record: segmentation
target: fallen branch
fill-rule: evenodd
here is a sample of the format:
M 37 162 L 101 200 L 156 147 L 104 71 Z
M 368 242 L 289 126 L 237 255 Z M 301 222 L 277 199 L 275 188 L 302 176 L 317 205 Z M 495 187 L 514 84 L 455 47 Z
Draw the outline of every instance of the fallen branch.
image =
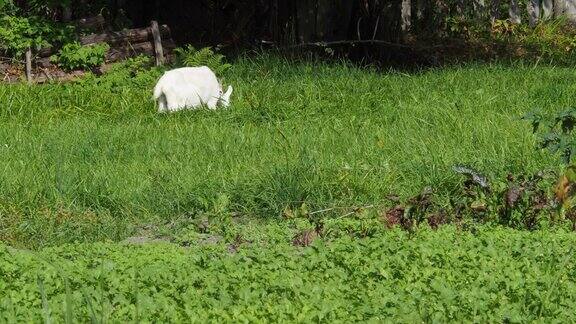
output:
M 426 50 L 442 48 L 457 47 L 455 46 L 443 44 L 427 46 L 419 46 L 400 43 L 391 42 L 382 40 L 340 40 L 342 41 L 319 42 L 315 42 L 303 43 L 287 46 L 277 48 L 283 50 L 288 49 L 292 49 L 306 47 L 323 47 L 340 46 L 347 45 L 351 46 L 360 45 L 384 45 L 402 48 L 417 50 Z

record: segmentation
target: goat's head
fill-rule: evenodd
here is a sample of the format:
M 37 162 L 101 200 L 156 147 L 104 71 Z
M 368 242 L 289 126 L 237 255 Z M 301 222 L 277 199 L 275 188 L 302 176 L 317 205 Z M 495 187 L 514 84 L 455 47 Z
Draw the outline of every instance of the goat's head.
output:
M 223 93 L 222 89 L 220 89 L 220 101 L 224 107 L 228 107 L 230 103 L 230 98 L 233 91 L 233 87 L 230 85 L 227 90 L 226 93 Z

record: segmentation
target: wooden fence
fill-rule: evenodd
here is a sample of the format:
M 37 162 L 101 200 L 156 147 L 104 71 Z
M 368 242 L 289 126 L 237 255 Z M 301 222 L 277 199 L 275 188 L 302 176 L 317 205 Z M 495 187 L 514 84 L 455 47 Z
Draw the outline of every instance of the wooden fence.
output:
M 80 37 L 79 43 L 83 45 L 91 45 L 101 43 L 107 43 L 110 47 L 106 55 L 106 62 L 111 63 L 142 54 L 145 55 L 155 57 L 157 65 L 162 65 L 166 60 L 170 60 L 172 56 L 172 51 L 176 48 L 176 44 L 172 39 L 169 27 L 166 25 L 160 25 L 153 20 L 150 27 L 135 29 L 129 29 L 113 32 L 96 33 Z M 68 78 L 73 75 L 50 77 L 49 70 L 55 66 L 50 57 L 58 52 L 58 48 L 48 47 L 42 49 L 35 53 L 30 50 L 28 50 L 25 56 L 26 76 L 28 82 L 34 82 L 41 83 L 54 78 Z M 90 25 L 99 24 L 100 19 L 93 18 L 83 19 L 84 23 L 89 23 Z M 33 74 L 33 66 L 37 67 L 37 71 L 36 75 Z

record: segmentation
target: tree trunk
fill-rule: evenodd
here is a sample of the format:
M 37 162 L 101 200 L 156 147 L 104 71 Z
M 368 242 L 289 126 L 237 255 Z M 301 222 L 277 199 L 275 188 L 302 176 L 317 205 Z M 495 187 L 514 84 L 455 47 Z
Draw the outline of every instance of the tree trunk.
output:
M 543 10 L 542 17 L 544 20 L 548 20 L 548 19 L 552 18 L 553 12 L 553 0 L 543 0 L 542 2 L 542 6 Z
M 491 22 L 494 22 L 496 20 L 500 19 L 500 12 L 501 0 L 491 0 L 490 9 L 490 16 Z
M 62 21 L 65 22 L 70 22 L 72 19 L 72 13 L 73 15 L 71 8 L 68 6 L 63 6 L 62 9 Z
M 273 41 L 277 41 L 280 39 L 280 35 L 279 14 L 279 7 L 278 0 L 271 0 L 270 3 L 270 20 L 269 22 L 270 34 Z
M 27 81 L 29 84 L 33 82 L 32 71 L 32 52 L 30 48 L 28 48 L 25 54 L 25 62 L 26 70 L 25 72 Z
M 480 18 L 485 17 L 486 13 L 486 8 L 485 1 L 483 0 L 474 0 L 473 3 L 474 13 L 477 18 Z
M 333 41 L 333 25 L 332 18 L 333 20 L 334 7 L 332 1 L 328 0 L 317 0 L 316 17 L 316 22 L 315 26 L 316 32 L 316 39 L 323 41 Z
M 553 13 L 555 18 L 557 18 L 562 16 L 565 14 L 566 6 L 566 0 L 553 0 Z
M 527 4 L 528 17 L 530 26 L 533 27 L 537 24 L 540 18 L 540 0 L 529 0 Z
M 316 23 L 316 1 L 308 0 L 302 0 L 297 2 L 297 21 L 298 39 L 300 43 L 306 43 L 311 42 L 317 40 L 315 39 L 316 29 L 315 31 Z
M 574 24 L 576 23 L 576 0 L 566 0 L 566 15 L 569 21 Z
M 509 14 L 511 22 L 515 24 L 521 24 L 521 15 L 520 8 L 518 4 L 518 0 L 511 0 L 510 3 Z
M 426 2 L 425 0 L 417 0 L 416 3 L 416 18 L 419 22 L 420 21 L 424 18 L 424 14 L 425 10 Z
M 334 21 L 335 26 L 332 27 L 336 29 L 335 35 L 334 36 L 335 40 L 344 40 L 348 37 L 353 16 L 354 10 L 354 5 L 353 1 L 338 1 L 336 6 L 337 14 L 337 21 Z
M 411 0 L 402 0 L 401 15 L 401 28 L 403 33 L 407 33 L 409 30 L 411 26 Z

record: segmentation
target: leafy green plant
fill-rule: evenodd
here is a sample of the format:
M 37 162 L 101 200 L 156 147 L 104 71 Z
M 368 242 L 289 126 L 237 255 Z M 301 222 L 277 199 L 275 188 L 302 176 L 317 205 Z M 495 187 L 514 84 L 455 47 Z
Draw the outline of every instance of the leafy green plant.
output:
M 215 74 L 220 75 L 226 71 L 232 66 L 229 64 L 224 62 L 224 55 L 215 52 L 209 47 L 197 49 L 191 45 L 185 46 L 187 47 L 175 49 L 176 57 L 176 64 L 182 66 L 194 67 L 197 66 L 207 66 L 213 70 Z
M 84 69 L 89 69 L 103 64 L 105 61 L 106 54 L 109 48 L 109 45 L 105 43 L 83 46 L 77 42 L 73 42 L 65 45 L 58 53 L 58 54 L 52 57 L 53 61 L 58 63 L 61 67 L 67 70 Z
M 342 322 L 518 322 L 575 322 L 576 278 L 573 274 L 576 263 L 573 250 L 576 237 L 564 231 L 530 232 L 492 227 L 479 227 L 476 234 L 448 227 L 436 231 L 417 230 L 410 234 L 400 230 L 381 231 L 361 239 L 342 237 L 330 239 L 317 238 L 307 248 L 288 244 L 236 244 L 234 249 L 220 242 L 198 244 L 186 249 L 166 242 L 149 243 L 137 246 L 111 243 L 71 244 L 33 252 L 13 249 L 0 244 L 0 322 L 25 319 L 29 322 L 65 323 L 70 321 L 99 323 L 110 322 Z M 331 227 L 339 231 L 356 231 L 363 226 L 341 223 Z
M 14 14 L 18 11 L 18 7 L 15 5 L 13 0 L 0 0 L 0 12 L 1 12 L 6 15 L 10 15 Z
M 147 90 L 155 83 L 163 70 L 159 68 L 153 67 L 152 60 L 149 56 L 140 55 L 136 57 L 130 58 L 120 62 L 114 63 L 106 73 L 100 76 L 90 74 L 86 77 L 78 80 L 77 82 L 84 86 L 89 87 L 97 86 L 100 89 L 113 93 L 136 89 Z
M 548 116 L 538 110 L 529 113 L 523 116 L 523 119 L 530 122 L 534 133 L 538 134 L 538 149 L 546 149 L 553 154 L 560 154 L 562 161 L 566 166 L 564 170 L 560 176 L 554 189 L 555 197 L 558 204 L 557 209 L 558 215 L 560 219 L 569 218 L 573 223 L 574 230 L 576 227 L 576 166 L 573 160 L 576 153 L 576 138 L 573 132 L 576 126 L 576 108 L 570 108 Z
M 50 18 L 58 15 L 58 12 L 63 8 L 68 8 L 72 10 L 77 17 L 84 17 L 100 13 L 110 5 L 110 1 L 106 0 L 74 1 L 75 0 L 29 0 L 25 1 L 9 0 L 0 0 L 0 9 L 3 13 L 14 14 L 18 14 L 22 16 L 31 17 L 33 16 Z
M 564 163 L 570 165 L 576 152 L 576 139 L 573 133 L 572 133 L 576 125 L 576 108 L 570 108 L 559 112 L 549 117 L 540 111 L 536 110 L 526 114 L 521 118 L 531 123 L 534 134 L 538 134 L 538 147 L 542 149 L 546 149 L 554 154 L 559 153 Z
M 16 56 L 20 56 L 29 48 L 36 49 L 72 40 L 73 39 L 74 27 L 50 22 L 40 17 L 27 17 L 7 15 L 0 17 L 0 50 L 8 55 Z

